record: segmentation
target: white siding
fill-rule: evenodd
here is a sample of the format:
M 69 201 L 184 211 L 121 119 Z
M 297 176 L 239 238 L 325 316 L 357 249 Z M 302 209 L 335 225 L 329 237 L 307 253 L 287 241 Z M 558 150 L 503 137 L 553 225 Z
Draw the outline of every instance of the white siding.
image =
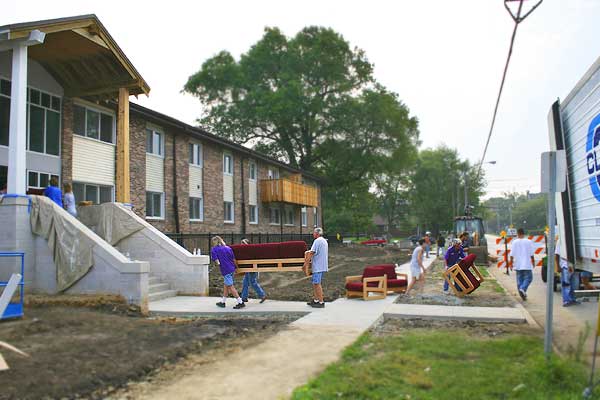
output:
M 257 181 L 255 180 L 249 180 L 249 205 L 257 205 Z
M 115 182 L 115 147 L 114 145 L 76 135 L 73 135 L 73 181 L 91 183 L 114 186 Z
M 164 192 L 164 158 L 150 154 L 146 154 L 146 190 L 148 191 L 161 193 Z
M 223 189 L 224 201 L 234 202 L 233 197 L 234 199 L 233 192 L 233 178 L 235 178 L 231 175 L 223 175 Z
M 194 165 L 189 165 L 189 197 L 198 198 L 202 198 L 203 187 L 202 174 L 202 168 Z

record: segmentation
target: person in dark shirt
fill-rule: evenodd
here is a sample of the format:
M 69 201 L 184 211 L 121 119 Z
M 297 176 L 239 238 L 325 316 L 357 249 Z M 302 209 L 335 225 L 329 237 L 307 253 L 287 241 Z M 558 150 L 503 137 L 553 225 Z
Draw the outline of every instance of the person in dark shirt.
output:
M 437 240 L 437 249 L 436 256 L 442 255 L 444 254 L 445 246 L 445 241 L 446 243 L 444 236 L 441 234 L 439 234 Z
M 56 203 L 59 207 L 63 208 L 62 196 L 62 192 L 58 186 L 58 180 L 55 176 L 50 179 L 50 184 L 44 191 L 44 196 L 49 198 Z
M 212 248 L 210 253 L 212 261 L 219 266 L 220 270 L 224 280 L 223 293 L 222 301 L 215 304 L 219 307 L 224 308 L 226 305 L 226 300 L 229 293 L 236 299 L 236 305 L 232 308 L 237 309 L 245 308 L 245 306 L 234 285 L 234 275 L 236 268 L 235 261 L 235 257 L 231 247 L 227 246 L 223 239 L 218 236 L 216 236 L 211 239 Z
M 444 257 L 445 259 L 445 269 L 454 266 L 456 264 L 466 256 L 461 243 L 461 239 L 452 239 L 452 246 L 449 247 Z M 449 285 L 447 281 L 444 281 L 444 293 L 448 294 Z

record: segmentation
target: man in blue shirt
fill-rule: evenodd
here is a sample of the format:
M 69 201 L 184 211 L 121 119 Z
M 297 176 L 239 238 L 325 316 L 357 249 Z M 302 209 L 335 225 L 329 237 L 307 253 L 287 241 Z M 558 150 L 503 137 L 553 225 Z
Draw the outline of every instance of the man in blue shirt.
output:
M 58 188 L 58 180 L 55 176 L 50 179 L 50 184 L 44 191 L 44 196 L 48 197 L 49 198 L 62 208 L 63 208 L 62 195 L 60 188 Z
M 323 292 L 321 284 L 323 273 L 328 271 L 328 241 L 322 237 L 323 233 L 323 228 L 315 228 L 313 232 L 314 241 L 311 248 L 307 253 L 312 254 L 308 257 L 312 257 L 312 280 L 314 295 L 314 299 L 306 304 L 315 308 L 324 308 L 325 304 L 324 303 Z
M 466 256 L 463 248 L 460 239 L 452 239 L 452 245 L 448 248 L 444 257 L 445 259 L 445 269 L 448 269 L 456 264 Z M 449 285 L 447 281 L 444 281 L 444 293 L 448 294 Z

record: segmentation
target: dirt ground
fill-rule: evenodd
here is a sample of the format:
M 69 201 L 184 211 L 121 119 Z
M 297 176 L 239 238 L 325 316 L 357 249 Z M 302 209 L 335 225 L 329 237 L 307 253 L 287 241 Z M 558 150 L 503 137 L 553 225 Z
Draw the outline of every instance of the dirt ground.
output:
M 483 266 L 477 266 L 484 277 L 484 281 L 479 288 L 472 293 L 461 298 L 454 295 L 451 288 L 449 288 L 449 294 L 443 294 L 443 271 L 444 265 L 442 259 L 435 261 L 426 275 L 425 284 L 421 283 L 415 286 L 412 292 L 408 296 L 404 295 L 400 295 L 396 303 L 461 306 L 498 307 L 514 307 L 516 303 L 514 299 L 509 296 L 502 287 L 487 271 L 487 267 Z
M 528 324 L 512 323 L 497 323 L 466 321 L 451 321 L 435 320 L 413 319 L 401 319 L 389 318 L 382 323 L 372 328 L 371 333 L 376 336 L 402 335 L 404 333 L 409 331 L 420 330 L 445 329 L 460 331 L 468 330 L 469 334 L 478 337 L 486 336 L 491 337 L 500 337 L 504 335 L 521 334 L 527 334 L 538 335 L 542 333 L 541 329 L 537 326 Z
M 8 351 L 1 351 L 11 369 L 0 374 L 0 399 L 93 398 L 104 398 L 130 382 L 148 379 L 159 371 L 188 356 L 200 354 L 219 348 L 228 348 L 237 341 L 263 340 L 284 327 L 291 319 L 287 317 L 209 318 L 186 319 L 164 318 L 143 318 L 123 304 L 111 304 L 107 301 L 97 309 L 63 306 L 29 306 L 25 311 L 25 319 L 0 323 L 0 339 L 30 354 L 28 359 Z
M 331 246 L 329 250 L 329 272 L 325 274 L 322 282 L 325 301 L 332 301 L 345 295 L 345 277 L 352 275 L 361 275 L 366 266 L 385 263 L 396 263 L 401 264 L 409 260 L 409 256 L 406 251 L 395 247 L 371 247 L 356 245 L 351 247 Z M 301 272 L 276 272 L 274 273 L 261 273 L 259 282 L 265 291 L 269 299 L 295 301 L 305 301 L 312 298 L 312 286 L 309 279 Z M 210 296 L 220 296 L 222 292 L 223 279 L 219 272 L 218 267 L 211 267 L 209 274 L 210 280 Z M 235 277 L 235 287 L 241 292 L 243 275 Z M 250 297 L 254 297 L 254 291 L 250 288 Z

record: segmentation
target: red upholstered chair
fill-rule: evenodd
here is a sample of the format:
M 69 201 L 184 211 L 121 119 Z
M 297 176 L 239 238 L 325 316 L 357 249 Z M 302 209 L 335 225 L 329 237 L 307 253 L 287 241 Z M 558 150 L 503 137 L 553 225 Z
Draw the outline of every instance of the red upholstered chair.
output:
M 470 254 L 458 263 L 446 270 L 444 274 L 445 279 L 458 297 L 462 297 L 473 292 L 480 286 L 484 279 L 480 272 L 474 264 L 476 257 L 474 254 Z
M 385 299 L 388 290 L 387 286 L 386 273 L 385 269 L 380 266 L 370 266 L 365 268 L 362 275 L 350 276 L 346 277 L 346 286 L 345 284 L 347 298 L 354 297 L 361 297 L 365 300 Z M 376 293 L 373 295 L 369 295 L 369 293 Z
M 402 293 L 406 290 L 408 283 L 408 275 L 403 273 L 396 273 L 396 266 L 393 264 L 382 264 L 377 266 L 382 268 L 387 277 L 386 281 L 388 292 Z

